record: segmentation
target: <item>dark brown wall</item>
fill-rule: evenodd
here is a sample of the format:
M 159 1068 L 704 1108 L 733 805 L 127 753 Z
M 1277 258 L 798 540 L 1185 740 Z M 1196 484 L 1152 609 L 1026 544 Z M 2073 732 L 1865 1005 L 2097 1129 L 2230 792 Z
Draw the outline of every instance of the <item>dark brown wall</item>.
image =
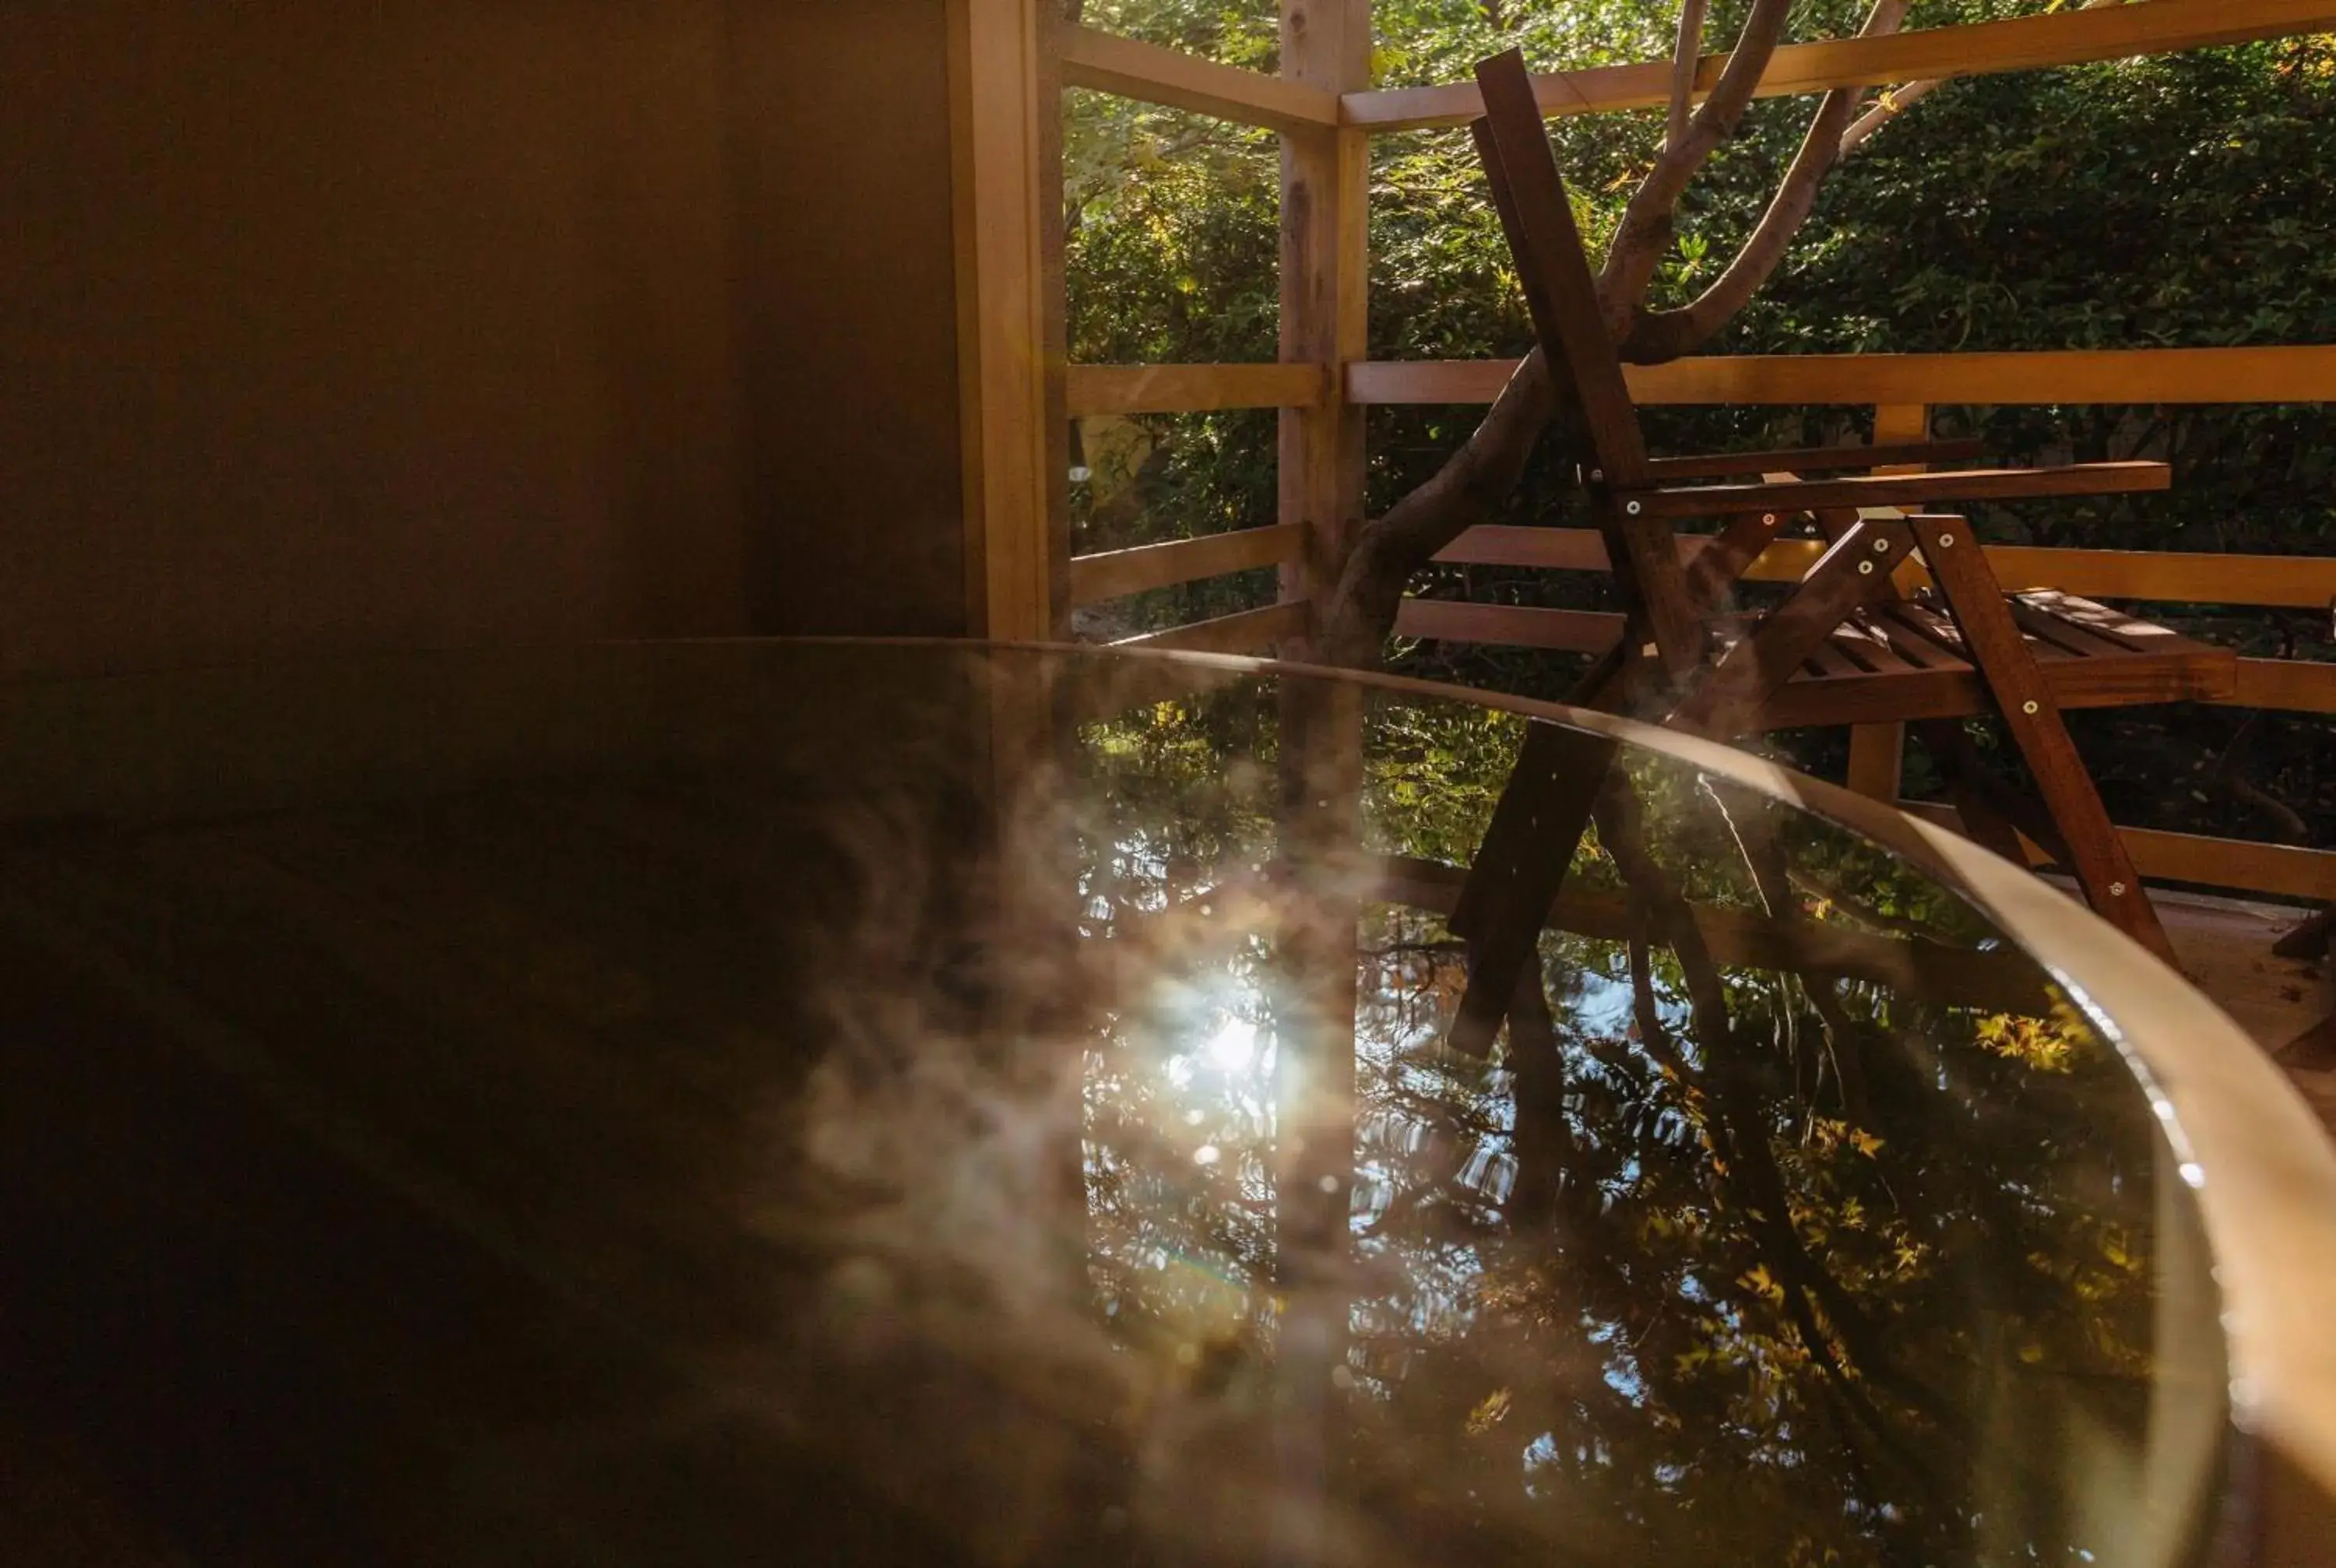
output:
M 0 52 L 0 672 L 151 667 L 347 648 L 790 629 L 955 630 L 962 603 L 941 0 L 254 0 L 230 6 L 157 0 L 11 5 Z M 877 120 L 863 95 L 876 88 L 922 99 Z
M 756 414 L 749 448 L 757 545 L 752 560 L 758 624 L 791 631 L 959 633 L 966 623 L 946 44 L 941 0 L 751 0 L 737 6 L 739 151 L 749 404 Z M 764 72 L 775 63 L 784 84 L 775 93 Z

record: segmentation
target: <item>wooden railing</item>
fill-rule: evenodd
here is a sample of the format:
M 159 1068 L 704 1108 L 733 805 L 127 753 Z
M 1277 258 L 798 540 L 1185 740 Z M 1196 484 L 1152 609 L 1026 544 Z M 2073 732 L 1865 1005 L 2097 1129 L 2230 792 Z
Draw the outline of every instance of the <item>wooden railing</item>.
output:
M 1874 404 L 1878 424 L 1895 434 L 1925 427 L 1932 404 L 2336 403 L 2336 346 L 2016 354 L 1708 358 L 1632 371 L 1633 392 L 1650 404 Z M 1989 556 L 2008 587 L 2049 586 L 2098 598 L 2254 608 L 2325 609 L 2336 605 L 2336 557 L 1994 547 Z M 2297 897 L 2336 900 L 2336 852 L 2128 829 L 2127 839 L 2145 875 Z M 1080 603 L 1293 560 L 1304 547 L 1303 530 L 1284 524 L 1073 560 L 1073 600 Z M 1309 366 L 1180 366 L 1165 376 L 1148 367 L 1083 367 L 1070 381 L 1073 413 L 1175 412 L 1279 405 L 1284 385 L 1311 397 L 1312 383 L 1278 383 L 1252 373 Z M 1606 613 L 1410 599 L 1397 626 L 1401 636 L 1595 653 L 1619 636 L 1620 617 Z M 1347 367 L 1345 394 L 1356 404 L 1488 403 L 1515 367 L 1514 362 L 1360 363 Z M 1595 570 L 1608 566 L 1601 541 L 1589 529 L 1488 526 L 1469 531 L 1437 558 L 1445 562 Z M 2336 664 L 2244 658 L 2229 706 L 2336 715 Z M 1148 645 L 1258 652 L 1304 629 L 1287 603 L 1144 638 Z M 1903 736 L 1892 726 L 1868 726 L 1854 736 L 1852 784 L 1868 794 L 1895 798 Z M 1775 544 L 1747 572 L 1754 580 L 1792 580 L 1823 549 L 1813 540 Z
M 1284 0 L 1284 74 L 1274 78 L 1085 29 L 1072 30 L 1059 48 L 1061 82 L 1280 131 L 1284 141 L 1281 364 L 1068 366 L 1059 385 L 1068 417 L 1277 409 L 1282 420 L 1280 520 L 1269 526 L 1065 560 L 1056 566 L 1071 607 L 1268 566 L 1282 568 L 1282 602 L 1129 640 L 1145 645 L 1261 653 L 1306 640 L 1313 600 L 1359 515 L 1364 459 L 1360 418 L 1371 405 L 1488 404 L 1514 362 L 1371 362 L 1364 347 L 1368 137 L 1463 121 L 1479 107 L 1474 84 L 1385 91 L 1368 89 L 1367 0 Z M 1698 358 L 1630 371 L 1634 395 L 1653 404 L 1873 405 L 1881 440 L 1922 433 L 1938 405 L 2336 403 L 2336 346 L 2044 353 Z M 2336 29 L 2336 0 L 2145 0 L 1979 24 L 1777 48 L 1760 83 L 1761 95 L 2046 67 Z M 2336 606 L 2336 559 L 2000 548 L 1990 552 L 2006 581 L 2127 599 L 2288 609 Z M 2146 875 L 2336 901 L 2336 852 L 2125 829 Z M 1594 652 L 1612 640 L 1615 618 L 1582 612 L 1410 600 L 1397 629 L 1406 634 Z M 1539 102 L 1551 116 L 1656 106 L 1664 102 L 1671 66 L 1667 61 L 1536 77 Z M 1594 535 L 1572 530 L 1484 528 L 1462 536 L 1442 560 L 1595 569 L 1604 560 Z M 2336 665 L 2246 658 L 2232 705 L 2336 714 Z M 1870 794 L 1897 796 L 1902 738 L 1888 726 L 1854 731 L 1850 782 Z M 1756 563 L 1754 578 L 1790 579 L 1815 547 L 1788 541 Z M 1715 82 L 1726 57 L 1702 61 L 1698 80 Z
M 2329 30 L 2336 22 L 2336 6 L 2323 0 L 2152 0 L 2091 9 L 2073 9 L 1978 24 L 1780 46 L 1774 51 L 1755 95 L 1763 97 L 2006 72 L 2160 54 Z M 1536 97 L 1548 116 L 1660 107 L 1668 102 L 1672 65 L 1668 60 L 1536 76 Z M 1483 112 L 1475 83 L 1455 85 L 1346 94 L 1340 101 L 1340 122 L 1386 132 L 1461 123 Z M 1716 85 L 1728 57 L 1712 54 L 1698 63 L 1698 90 Z
M 1763 97 L 2067 65 L 2336 30 L 2336 4 L 2330 0 L 2151 0 L 2147 3 L 2055 12 L 1991 22 L 1776 47 L 1755 93 Z M 1398 89 L 1333 91 L 1313 83 L 1259 73 L 1081 27 L 1063 51 L 1065 83 L 1274 130 L 1345 128 L 1387 133 L 1462 123 L 1482 111 L 1474 83 Z M 1668 100 L 1673 64 L 1664 60 L 1535 76 L 1536 93 L 1544 113 L 1552 117 L 1661 107 Z M 1716 54 L 1700 60 L 1697 80 L 1698 92 L 1717 83 L 1728 56 Z M 1309 13 L 1338 9 L 1312 4 Z

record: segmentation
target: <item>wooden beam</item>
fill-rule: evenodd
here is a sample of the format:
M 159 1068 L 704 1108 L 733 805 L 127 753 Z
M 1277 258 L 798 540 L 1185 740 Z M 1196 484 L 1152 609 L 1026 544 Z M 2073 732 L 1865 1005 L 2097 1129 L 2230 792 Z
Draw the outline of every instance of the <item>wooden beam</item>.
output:
M 1270 76 L 1082 26 L 1070 34 L 1062 63 L 1065 85 L 1095 90 L 1241 123 L 1282 131 L 1338 126 L 1340 115 L 1337 93 L 1308 83 Z
M 1845 781 L 1847 787 L 1857 794 L 1883 802 L 1894 802 L 1902 792 L 1905 732 L 1903 723 L 1889 722 L 1850 726 L 1850 745 Z
M 1643 404 L 2049 405 L 2069 404 L 2336 403 L 2336 346 L 2288 346 L 1843 355 L 1729 355 L 1684 359 L 1660 365 L 1625 367 L 1632 396 Z M 1348 398 L 1364 404 L 1489 404 L 1514 372 L 1515 360 L 1355 362 L 1347 368 Z M 2195 0 L 2144 0 L 2144 5 L 2189 5 Z
M 1771 695 L 1758 716 L 1767 730 L 1980 716 L 1990 710 L 1984 684 L 1976 672 L 1966 667 L 1926 669 L 1914 673 L 1840 675 L 1823 680 L 1788 679 Z M 2226 703 L 2236 686 L 2233 662 L 2211 651 L 2146 662 L 2077 659 L 2046 661 L 2043 671 L 2053 699 L 2063 710 L 2174 702 Z
M 2251 658 L 2239 659 L 2236 687 L 2228 706 L 2320 713 L 2336 713 L 2336 664 Z
M 1044 439 L 1044 484 L 1046 572 L 1051 638 L 1067 642 L 1072 637 L 1067 568 L 1073 529 L 1070 465 L 1072 425 L 1067 411 L 1068 326 L 1066 177 L 1062 70 L 1072 24 L 1064 11 L 1041 0 L 1039 72 L 1036 83 L 1038 137 L 1039 272 Z
M 1047 370 L 1049 273 L 1044 214 L 1050 207 L 1046 168 L 1060 165 L 1046 130 L 1056 102 L 1040 0 L 949 0 L 954 231 L 957 268 L 968 627 L 977 636 L 1041 640 L 1057 633 L 1066 607 L 1054 490 L 1061 379 Z
M 1303 546 L 1303 531 L 1293 525 L 1277 524 L 1073 558 L 1069 564 L 1070 597 L 1074 605 L 1085 605 L 1149 589 L 1285 562 L 1298 556 Z
M 1921 472 L 1925 464 L 1970 462 L 1984 456 L 1984 443 L 1973 437 L 1937 442 L 1921 438 L 1902 440 L 1891 437 L 1871 442 L 1744 453 L 1722 453 L 1649 459 L 1649 477 L 1661 482 L 1728 478 L 1762 472 L 1784 472 L 1805 476 L 1814 473 L 1858 470 L 1891 473 Z M 1880 414 L 1927 414 L 1920 405 L 1884 407 Z
M 1248 408 L 1313 408 L 1322 404 L 1330 382 L 1326 365 L 1313 364 L 1068 365 L 1066 372 L 1066 407 L 1069 417 L 1203 412 Z
M 2086 596 L 2162 601 L 2325 609 L 2336 597 L 2336 557 L 2257 556 L 2166 551 L 2078 550 L 1991 545 L 1985 552 L 2006 590 L 2049 587 Z
M 2092 598 L 2321 609 L 2336 599 L 2336 557 L 2257 556 L 2166 551 L 2124 551 L 1988 546 L 1986 555 L 2006 589 L 2051 588 Z M 1596 571 L 1611 570 L 1602 541 L 1593 530 L 1484 525 L 1467 531 L 1434 558 L 1441 562 Z M 1798 581 L 1827 547 L 1821 540 L 1782 540 L 1771 544 L 1743 574 L 1748 580 Z M 1682 537 L 1681 550 L 1690 560 L 1705 543 L 1702 536 Z
M 1343 378 L 1331 378 L 1327 367 L 1362 359 L 1368 352 L 1368 141 L 1360 131 L 1293 126 L 1283 131 L 1280 164 L 1280 355 L 1292 370 L 1321 370 L 1324 396 L 1281 414 L 1277 449 L 1279 521 L 1302 530 L 1306 548 L 1282 572 L 1282 598 L 1326 606 L 1362 520 L 1367 464 L 1363 410 L 1345 398 Z M 1370 0 L 1280 0 L 1281 67 L 1285 80 L 1328 95 L 1369 84 Z
M 1303 638 L 1309 632 L 1309 608 L 1302 603 L 1284 602 L 1148 634 L 1120 639 L 1107 646 L 1119 648 L 1238 654 L 1252 654 L 1269 651 L 1282 641 Z
M 2203 47 L 2336 29 L 2336 5 L 2327 0 L 2153 0 L 1883 35 L 1784 45 L 1776 49 L 1755 94 L 1763 97 L 2021 70 L 2176 52 Z M 1533 85 L 1544 114 L 1552 116 L 1660 107 L 1668 101 L 1671 64 L 1660 61 L 1537 76 Z M 1474 83 L 1348 93 L 1339 101 L 1343 122 L 1380 133 L 1462 123 L 1483 112 L 1481 97 Z M 1696 77 L 1699 95 L 1716 85 L 1728 56 L 1715 54 L 1700 60 Z
M 1621 635 L 1624 618 L 1621 614 L 1407 598 L 1400 605 L 1395 628 L 1395 635 L 1426 639 L 1495 644 L 1588 653 L 1604 652 Z
M 2336 852 L 2127 827 L 2117 830 L 2140 872 L 2146 877 L 2233 890 L 2263 892 L 2329 901 L 2336 900 Z M 1950 827 L 1957 826 L 1952 810 L 1939 803 L 1900 800 L 1900 810 Z M 2050 863 L 2045 852 L 2023 839 L 2022 843 L 2032 864 Z
M 1520 364 L 1520 360 L 1479 360 L 1360 361 L 1346 366 L 1346 392 L 1349 401 L 1367 405 L 1429 405 L 1490 404 Z M 1635 380 L 1630 384 L 1635 395 L 1640 391 Z
M 2336 597 L 2336 557 L 2258 556 L 2185 552 L 2069 550 L 1989 545 L 1985 552 L 2005 589 L 2050 588 L 2088 597 L 2169 602 L 2324 609 Z M 1796 540 L 1775 542 L 1745 573 L 1750 580 L 1796 581 L 1824 548 L 1819 541 Z M 1913 571 L 1916 583 L 1928 579 L 1918 563 Z M 1452 550 L 1466 551 L 1469 539 L 1464 535 Z M 1510 555 L 1523 554 L 1523 546 L 1504 545 Z M 1572 555 L 1579 546 L 1549 551 Z M 1475 560 L 1465 553 L 1452 555 L 1455 560 Z
M 1481 525 L 1466 530 L 1432 559 L 1440 562 L 1602 571 L 1612 570 L 1602 536 L 1594 530 L 1504 525 Z

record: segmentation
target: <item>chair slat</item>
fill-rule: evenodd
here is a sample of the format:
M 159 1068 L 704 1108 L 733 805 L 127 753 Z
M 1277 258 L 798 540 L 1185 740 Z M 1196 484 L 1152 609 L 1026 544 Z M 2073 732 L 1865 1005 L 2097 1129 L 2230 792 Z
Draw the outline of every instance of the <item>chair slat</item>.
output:
M 1888 638 L 1893 648 L 1910 663 L 1926 669 L 1959 669 L 1968 667 L 1968 662 L 1960 653 L 1960 639 L 1943 640 L 1936 624 L 1938 619 L 1925 606 L 1902 601 L 1878 607 L 1873 613 L 1874 623 Z
M 2040 589 L 2016 595 L 2015 599 L 2057 617 L 2136 653 L 2161 653 L 2187 641 L 2170 628 L 2142 620 L 2084 598 L 2054 589 Z
M 1664 482 L 1694 478 L 1718 478 L 1776 470 L 1815 471 L 1870 468 L 1885 464 L 1952 463 L 1975 459 L 1983 453 L 1983 443 L 1974 438 L 1776 450 L 1754 453 L 1650 458 L 1649 466 L 1652 478 Z
M 2136 651 L 2127 645 L 2091 630 L 2047 606 L 2032 602 L 2025 596 L 2014 595 L 2008 601 L 2014 623 L 2032 639 L 2074 657 L 2132 657 Z
M 1853 659 L 1842 648 L 1840 638 L 1835 637 L 1814 648 L 1802 667 L 1806 677 L 1823 679 L 1856 676 L 1872 673 Z
M 1879 674 L 1890 674 L 1918 667 L 1893 649 L 1876 627 L 1870 611 L 1857 616 L 1835 630 L 1832 642 L 1861 670 Z
M 1674 519 L 1720 516 L 1750 510 L 1921 505 L 1941 498 L 1974 501 L 2155 492 L 2170 487 L 2170 470 L 2163 463 L 2144 462 L 2068 464 L 2049 469 L 1970 469 L 1916 475 L 1858 475 L 1780 483 L 1714 484 L 1657 490 L 1633 499 L 1645 516 Z

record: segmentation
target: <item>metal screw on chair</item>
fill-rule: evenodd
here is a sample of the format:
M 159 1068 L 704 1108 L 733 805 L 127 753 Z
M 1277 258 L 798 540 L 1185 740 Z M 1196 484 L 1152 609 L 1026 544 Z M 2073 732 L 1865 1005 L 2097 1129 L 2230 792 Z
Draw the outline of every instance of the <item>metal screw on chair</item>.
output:
M 1874 563 L 1869 560 L 1863 560 L 1858 563 L 1858 570 L 1863 575 L 1871 575 L 1874 570 Z
M 2110 883 L 2108 890 L 2109 894 L 2113 897 L 2123 897 L 2127 891 L 2127 884 L 2121 881 Z
M 1764 526 L 1775 526 L 1778 521 L 1776 514 L 1772 512 L 1763 514 L 1762 522 Z
M 1594 468 L 1589 471 L 1589 480 L 1592 482 L 1602 482 L 1604 478 L 1602 470 Z
M 1956 541 L 1952 533 L 1942 533 L 1940 537 L 1938 542 L 1941 548 L 1952 547 Z
M 1886 552 L 1890 548 L 1890 541 L 1885 538 L 1878 538 L 1874 541 L 1873 548 L 1875 552 Z
M 1626 503 L 1626 511 L 1628 515 L 1636 516 L 1640 514 L 1642 509 L 1640 502 L 1634 500 Z
M 2036 715 L 2039 710 L 2039 704 L 2034 700 L 2029 700 L 2023 703 L 2022 709 L 2024 714 L 2031 716 Z

